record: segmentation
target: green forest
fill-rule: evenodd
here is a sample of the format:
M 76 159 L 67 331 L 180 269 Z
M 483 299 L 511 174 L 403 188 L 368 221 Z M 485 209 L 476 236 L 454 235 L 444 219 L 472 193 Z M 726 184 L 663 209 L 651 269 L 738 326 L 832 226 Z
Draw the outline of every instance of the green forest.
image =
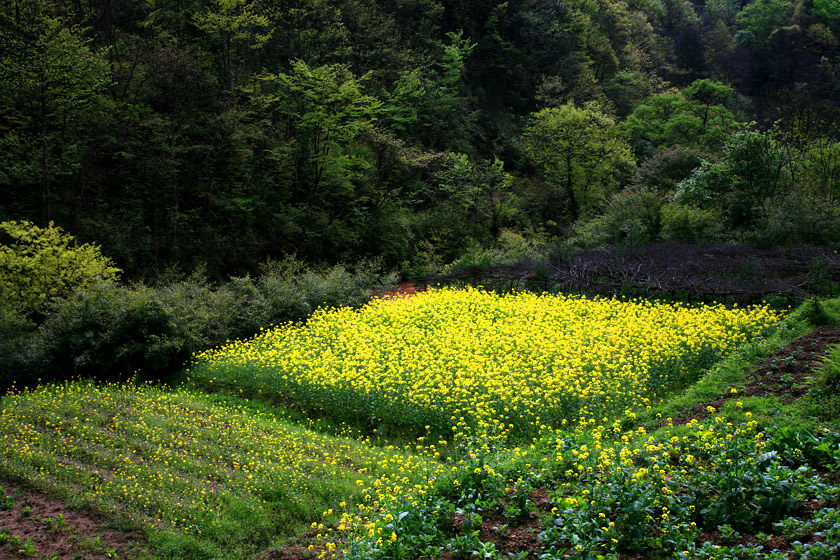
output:
M 528 0 L 466 2 L 343 0 L 8 0 L 0 8 L 0 221 L 28 221 L 44 227 L 53 222 L 82 242 L 95 243 L 129 279 L 150 279 L 167 270 L 204 268 L 214 280 L 259 271 L 263 262 L 292 255 L 303 261 L 332 265 L 372 259 L 408 278 L 445 265 L 478 248 L 576 247 L 664 239 L 757 244 L 830 244 L 840 239 L 840 147 L 836 122 L 840 95 L 840 5 L 834 0 L 620 0 Z

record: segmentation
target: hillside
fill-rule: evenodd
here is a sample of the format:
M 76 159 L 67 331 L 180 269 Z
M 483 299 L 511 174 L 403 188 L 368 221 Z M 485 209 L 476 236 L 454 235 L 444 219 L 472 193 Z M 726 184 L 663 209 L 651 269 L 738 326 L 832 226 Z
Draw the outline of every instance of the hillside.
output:
M 462 560 L 819 559 L 840 557 L 840 256 L 840 5 L 837 0 L 159 0 L 3 0 L 0 14 L 0 558 L 167 560 Z
M 753 2 L 668 0 L 599 0 L 487 2 L 304 0 L 291 7 L 273 0 L 190 0 L 178 3 L 14 0 L 0 7 L 0 220 L 28 220 L 45 227 L 51 220 L 84 242 L 95 242 L 132 278 L 154 278 L 171 267 L 192 269 L 204 262 L 213 279 L 256 272 L 264 260 L 294 254 L 306 261 L 336 263 L 375 258 L 409 276 L 452 261 L 474 246 L 494 247 L 518 236 L 532 243 L 572 237 L 586 243 L 646 240 L 745 241 L 762 245 L 838 242 L 838 157 L 837 116 L 840 13 L 833 0 L 757 0 Z M 604 212 L 609 217 L 583 227 Z
M 585 402 L 578 419 L 552 420 L 541 413 L 529 421 L 535 431 L 498 424 L 496 416 L 481 417 L 485 391 L 476 391 L 474 407 L 461 405 L 451 426 L 424 426 L 418 438 L 400 408 L 412 404 L 392 395 L 392 406 L 376 412 L 376 421 L 338 422 L 343 413 L 328 394 L 312 390 L 305 401 L 231 363 L 232 355 L 246 356 L 241 345 L 199 359 L 211 365 L 191 367 L 191 383 L 208 391 L 70 382 L 3 397 L 0 426 L 6 446 L 2 454 L 4 551 L 14 557 L 97 558 L 106 553 L 121 558 L 309 558 L 316 557 L 377 558 L 831 558 L 840 547 L 835 510 L 840 503 L 840 442 L 836 392 L 839 333 L 835 325 L 815 326 L 837 320 L 838 301 L 805 304 L 782 322 L 771 337 L 758 336 L 721 362 L 685 373 L 701 377 L 687 388 L 656 399 L 634 398 L 593 416 Z M 388 301 L 359 313 L 419 312 L 418 305 L 426 300 L 426 313 L 437 313 L 433 298 L 424 295 Z M 485 311 L 474 293 L 471 301 L 477 324 L 482 324 Z M 638 311 L 619 312 L 612 321 L 632 320 Z M 522 295 L 503 305 L 524 305 L 529 299 Z M 610 346 L 622 336 L 617 330 L 603 341 Z M 492 330 L 512 328 L 502 319 Z M 227 363 L 220 371 L 211 369 L 219 359 Z M 603 325 L 593 312 L 588 324 Z M 676 377 L 659 384 L 683 385 Z M 355 349 L 348 358 L 367 359 Z M 643 377 L 639 360 L 632 371 Z M 358 327 L 341 336 L 359 336 Z

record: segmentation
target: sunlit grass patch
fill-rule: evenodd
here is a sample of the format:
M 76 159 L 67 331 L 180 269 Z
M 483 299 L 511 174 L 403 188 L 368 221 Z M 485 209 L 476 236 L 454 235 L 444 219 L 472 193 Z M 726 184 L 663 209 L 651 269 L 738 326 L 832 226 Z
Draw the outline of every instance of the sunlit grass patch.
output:
M 532 435 L 541 425 L 560 426 L 566 422 L 621 413 L 626 407 L 635 408 L 692 382 L 703 368 L 750 339 L 768 333 L 778 322 L 779 316 L 765 307 L 728 309 L 721 305 L 699 307 L 525 293 L 502 296 L 478 290 L 434 290 L 405 299 L 377 300 L 359 310 L 343 309 L 320 310 L 304 325 L 282 325 L 248 341 L 240 341 L 199 355 L 190 375 L 197 387 L 237 387 L 292 402 L 313 414 L 417 435 L 429 424 L 437 433 L 450 433 L 459 422 L 479 430 Z
M 0 473 L 61 495 L 80 505 L 89 505 L 106 514 L 122 516 L 137 527 L 145 527 L 158 536 L 165 533 L 177 536 L 164 545 L 200 548 L 210 556 L 235 557 L 254 553 L 272 542 L 301 532 L 315 522 L 339 518 L 343 509 L 351 509 L 364 498 L 361 488 L 373 486 L 373 481 L 392 476 L 411 459 L 399 452 L 371 448 L 352 440 L 323 435 L 280 420 L 251 406 L 216 406 L 205 396 L 184 391 L 168 392 L 147 386 L 75 384 L 46 386 L 35 391 L 8 395 L 0 402 Z M 399 474 L 408 485 L 421 471 L 415 467 Z

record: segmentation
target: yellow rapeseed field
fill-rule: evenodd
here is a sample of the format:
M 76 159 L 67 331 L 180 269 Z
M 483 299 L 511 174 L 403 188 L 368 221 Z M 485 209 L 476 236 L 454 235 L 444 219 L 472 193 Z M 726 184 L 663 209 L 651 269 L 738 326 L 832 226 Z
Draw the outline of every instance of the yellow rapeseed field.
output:
M 568 421 L 617 414 L 688 383 L 700 369 L 749 339 L 764 334 L 778 323 L 780 316 L 766 307 L 730 308 L 720 305 L 694 307 L 646 302 L 525 293 L 500 296 L 477 289 L 436 289 L 405 299 L 379 299 L 360 309 L 329 309 L 317 311 L 306 324 L 283 324 L 247 341 L 239 341 L 198 355 L 190 376 L 202 385 L 231 384 L 278 395 L 312 413 L 373 426 L 392 426 L 417 434 L 429 427 L 440 433 L 451 432 L 459 421 L 482 431 L 531 434 L 542 425 L 559 427 Z

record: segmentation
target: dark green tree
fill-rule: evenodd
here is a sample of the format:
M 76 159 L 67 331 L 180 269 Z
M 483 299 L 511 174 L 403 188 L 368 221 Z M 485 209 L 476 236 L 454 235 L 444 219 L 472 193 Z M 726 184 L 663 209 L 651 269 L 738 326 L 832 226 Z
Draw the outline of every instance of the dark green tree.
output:
M 223 86 L 228 89 L 240 84 L 245 66 L 250 59 L 254 58 L 251 53 L 263 47 L 270 38 L 269 20 L 265 16 L 257 14 L 248 0 L 212 0 L 206 10 L 197 13 L 193 18 L 194 24 L 209 37 L 217 54 L 217 63 Z
M 53 215 L 54 184 L 57 178 L 68 178 L 79 168 L 84 146 L 80 132 L 98 102 L 98 97 L 107 83 L 108 73 L 105 62 L 89 46 L 80 29 L 42 11 L 40 3 L 19 1 L 4 4 L 0 11 L 0 124 L 0 146 L 7 159 L 0 172 L 0 180 L 8 194 L 3 198 L 14 199 L 18 192 L 28 191 L 40 192 L 40 213 L 43 224 L 50 223 Z

